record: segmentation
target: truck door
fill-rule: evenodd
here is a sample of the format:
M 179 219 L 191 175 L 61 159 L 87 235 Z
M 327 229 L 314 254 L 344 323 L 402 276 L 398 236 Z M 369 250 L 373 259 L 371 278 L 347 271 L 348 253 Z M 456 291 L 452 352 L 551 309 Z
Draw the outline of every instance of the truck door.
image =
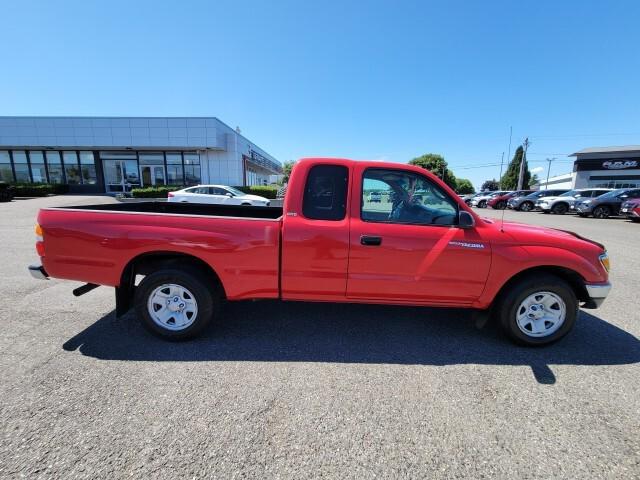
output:
M 362 183 L 352 186 L 350 245 L 347 297 L 353 299 L 418 304 L 467 304 L 478 298 L 482 292 L 489 272 L 491 253 L 491 244 L 484 240 L 480 228 L 462 229 L 457 227 L 458 205 L 449 195 L 427 177 L 415 172 L 398 169 L 355 166 L 352 178 L 362 178 Z M 369 192 L 380 192 L 381 202 L 369 202 Z
M 288 188 L 283 221 L 281 273 L 281 294 L 284 299 L 322 300 L 344 299 L 346 288 L 349 241 L 349 220 L 347 215 L 349 178 L 349 166 L 337 160 L 335 164 L 311 164 L 299 165 L 293 173 L 291 184 Z

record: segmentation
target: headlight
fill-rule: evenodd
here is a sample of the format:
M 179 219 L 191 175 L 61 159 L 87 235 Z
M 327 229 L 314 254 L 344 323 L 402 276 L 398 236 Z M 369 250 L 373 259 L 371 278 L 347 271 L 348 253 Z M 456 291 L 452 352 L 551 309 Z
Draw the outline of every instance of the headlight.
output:
M 582 201 L 581 203 L 587 205 L 591 203 L 593 201 L 591 200 L 584 200 L 586 201 Z
M 610 260 L 607 252 L 606 251 L 598 257 L 601 263 L 607 272 L 611 271 L 610 270 Z

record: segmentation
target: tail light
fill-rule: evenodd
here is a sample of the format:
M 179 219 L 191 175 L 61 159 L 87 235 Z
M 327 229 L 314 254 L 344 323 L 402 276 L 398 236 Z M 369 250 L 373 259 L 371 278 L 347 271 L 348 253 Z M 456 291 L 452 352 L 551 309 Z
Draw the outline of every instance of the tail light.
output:
M 38 254 L 41 258 L 45 256 L 45 251 L 42 227 L 38 224 L 35 225 L 36 243 L 36 250 Z
M 172 192 L 168 192 L 168 198 L 170 198 L 174 197 L 174 193 Z

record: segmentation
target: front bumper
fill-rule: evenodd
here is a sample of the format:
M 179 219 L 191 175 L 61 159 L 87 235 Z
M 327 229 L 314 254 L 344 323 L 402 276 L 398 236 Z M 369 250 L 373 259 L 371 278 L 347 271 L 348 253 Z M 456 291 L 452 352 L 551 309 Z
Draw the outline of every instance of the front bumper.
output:
M 600 307 L 608 295 L 612 287 L 611 283 L 608 282 L 604 284 L 585 284 L 586 291 L 589 298 L 583 306 L 583 308 L 594 309 Z
M 28 268 L 29 272 L 31 275 L 33 277 L 40 280 L 47 280 L 50 278 L 49 277 L 46 271 L 43 266 L 39 265 L 30 265 Z

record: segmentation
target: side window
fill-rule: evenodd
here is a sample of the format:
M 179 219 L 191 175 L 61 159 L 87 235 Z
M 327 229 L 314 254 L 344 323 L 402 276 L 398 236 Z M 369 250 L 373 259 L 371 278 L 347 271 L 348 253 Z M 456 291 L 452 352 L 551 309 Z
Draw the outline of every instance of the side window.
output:
M 361 208 L 361 219 L 370 222 L 396 223 L 430 225 L 455 225 L 457 221 L 457 204 L 443 191 L 436 185 L 423 176 L 407 171 L 372 168 L 366 170 L 363 176 Z
M 216 187 L 209 187 L 209 193 L 213 195 L 225 195 L 227 192 L 224 190 L 220 188 Z
M 335 221 L 344 219 L 346 214 L 346 203 L 348 184 L 348 168 L 343 166 L 333 165 L 316 165 L 310 169 L 306 183 L 303 200 L 303 214 L 306 218 L 318 220 L 331 220 Z

